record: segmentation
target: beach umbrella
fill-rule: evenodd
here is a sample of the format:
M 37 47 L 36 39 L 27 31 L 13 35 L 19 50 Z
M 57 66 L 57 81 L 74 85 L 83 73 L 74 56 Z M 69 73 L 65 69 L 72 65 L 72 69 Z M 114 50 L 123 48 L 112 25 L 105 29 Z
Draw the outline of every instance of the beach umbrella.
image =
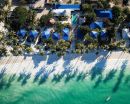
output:
M 38 31 L 36 30 L 32 30 L 29 32 L 29 36 L 33 38 L 36 38 L 38 34 Z
M 130 33 L 128 28 L 124 28 L 123 30 L 122 28 L 122 36 L 124 39 L 128 39 L 130 35 L 129 36 Z
M 101 35 L 101 39 L 105 40 L 107 37 L 107 32 L 104 28 L 103 31 L 102 29 L 100 33 Z
M 34 40 L 38 35 L 38 31 L 36 30 L 31 30 L 29 33 L 29 37 L 27 39 L 28 43 L 29 42 L 35 41 Z
M 47 29 L 46 30 L 42 32 L 42 38 L 44 39 L 48 39 L 50 36 L 50 31 L 51 30 Z
M 107 33 L 108 32 L 104 29 L 102 30 L 101 31 L 101 37 L 106 37 Z
M 24 37 L 26 35 L 27 31 L 24 29 L 20 29 L 17 33 L 18 36 Z
M 56 21 L 52 18 L 48 21 L 52 24 L 55 24 Z
M 97 37 L 99 33 L 96 31 L 91 31 L 90 36 L 94 38 L 98 38 Z
M 69 40 L 69 28 L 65 28 L 62 30 L 63 36 L 63 40 Z
M 52 36 L 53 39 L 55 40 L 59 40 L 60 38 L 60 34 L 56 32 L 54 32 Z

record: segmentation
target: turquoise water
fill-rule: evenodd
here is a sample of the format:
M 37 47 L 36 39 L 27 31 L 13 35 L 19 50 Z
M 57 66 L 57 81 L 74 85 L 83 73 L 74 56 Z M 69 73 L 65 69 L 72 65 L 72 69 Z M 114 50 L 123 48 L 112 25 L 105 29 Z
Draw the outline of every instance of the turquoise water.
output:
M 107 77 L 100 75 L 102 74 L 98 75 L 93 79 L 92 80 L 91 75 L 83 76 L 85 75 L 79 75 L 69 78 L 71 79 L 65 80 L 66 79 L 65 77 L 60 80 L 52 80 L 52 78 L 47 79 L 46 81 L 40 84 L 39 83 L 40 78 L 37 81 L 33 82 L 34 77 L 33 79 L 32 77 L 25 82 L 27 83 L 21 84 L 22 80 L 18 80 L 18 78 L 17 77 L 13 77 L 9 84 L 8 83 L 9 75 L 4 77 L 3 80 L 4 81 L 0 80 L 0 104 L 130 104 L 130 72 L 128 68 L 127 70 L 123 71 L 111 72 Z M 104 100 L 111 95 L 111 99 L 107 102 Z

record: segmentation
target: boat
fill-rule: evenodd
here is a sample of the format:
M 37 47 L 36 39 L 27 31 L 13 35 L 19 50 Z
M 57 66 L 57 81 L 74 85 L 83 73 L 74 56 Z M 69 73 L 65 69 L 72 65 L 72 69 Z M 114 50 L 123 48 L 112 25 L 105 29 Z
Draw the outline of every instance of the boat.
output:
M 105 101 L 106 102 L 110 101 L 111 97 L 112 96 L 108 96 Z

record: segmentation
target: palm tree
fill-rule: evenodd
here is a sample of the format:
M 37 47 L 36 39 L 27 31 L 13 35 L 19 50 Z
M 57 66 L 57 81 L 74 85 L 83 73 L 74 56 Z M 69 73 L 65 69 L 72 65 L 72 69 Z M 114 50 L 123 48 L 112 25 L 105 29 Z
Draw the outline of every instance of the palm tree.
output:
M 0 46 L 0 58 L 2 56 L 6 56 L 7 54 L 7 50 L 4 46 Z
M 4 35 L 1 31 L 0 34 L 0 43 L 2 40 Z

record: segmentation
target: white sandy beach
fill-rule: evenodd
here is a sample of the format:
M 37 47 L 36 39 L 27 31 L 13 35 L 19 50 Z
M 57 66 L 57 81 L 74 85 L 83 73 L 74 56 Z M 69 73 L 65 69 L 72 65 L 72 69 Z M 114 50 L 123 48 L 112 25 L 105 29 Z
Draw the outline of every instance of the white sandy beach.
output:
M 23 72 L 27 73 L 31 73 L 32 76 L 36 75 L 36 73 L 42 69 L 45 69 L 50 75 L 59 74 L 65 70 L 71 71 L 78 70 L 78 72 L 80 72 L 89 73 L 92 69 L 94 67 L 98 67 L 104 69 L 103 72 L 105 74 L 111 70 L 116 69 L 120 70 L 123 65 L 129 66 L 130 64 L 130 54 L 123 52 L 120 51 L 116 52 L 103 52 L 103 51 L 97 56 L 96 57 L 95 53 L 90 53 L 82 55 L 71 54 L 67 54 L 66 56 L 59 58 L 55 55 L 41 56 L 37 55 L 29 56 L 16 56 L 2 57 L 0 60 L 0 71 L 5 68 L 6 68 L 6 73 L 9 74 L 18 74 Z

